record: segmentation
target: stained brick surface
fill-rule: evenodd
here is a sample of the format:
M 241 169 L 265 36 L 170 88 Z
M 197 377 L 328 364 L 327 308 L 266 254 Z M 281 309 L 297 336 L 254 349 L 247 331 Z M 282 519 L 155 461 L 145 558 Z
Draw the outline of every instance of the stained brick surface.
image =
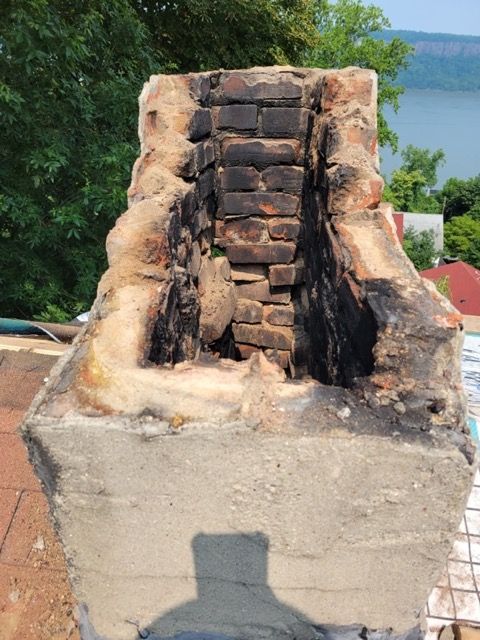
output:
M 262 123 L 264 135 L 269 136 L 293 137 L 300 138 L 305 137 L 307 130 L 310 111 L 302 108 L 274 108 L 262 109 Z
M 294 259 L 295 251 L 295 245 L 286 243 L 279 242 L 274 244 L 267 244 L 231 245 L 226 248 L 226 253 L 229 260 L 234 264 L 243 263 L 263 263 L 267 264 L 280 263 L 287 263 Z
M 302 163 L 300 142 L 294 140 L 287 140 L 245 139 L 231 138 L 225 140 L 222 144 L 222 160 L 226 166 L 252 166 L 262 169 L 266 168 L 271 165 Z
M 227 105 L 219 108 L 216 117 L 218 128 L 230 128 L 240 130 L 246 130 L 255 129 L 257 125 L 257 116 L 258 110 L 255 105 Z
M 299 197 L 286 193 L 261 193 L 229 193 L 225 194 L 223 202 L 223 208 L 226 215 L 249 215 L 272 216 L 295 216 L 299 209 Z
M 273 166 L 275 167 L 270 167 L 262 172 L 261 176 L 267 191 L 281 190 L 288 192 L 297 193 L 301 192 L 304 178 L 304 173 L 302 168 L 290 166 Z

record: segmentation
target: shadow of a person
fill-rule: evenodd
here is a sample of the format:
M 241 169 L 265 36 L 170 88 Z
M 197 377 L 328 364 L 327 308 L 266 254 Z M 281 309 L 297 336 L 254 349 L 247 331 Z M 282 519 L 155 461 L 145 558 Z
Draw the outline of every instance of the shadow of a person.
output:
M 197 534 L 192 542 L 197 584 L 197 598 L 169 611 L 139 632 L 139 637 L 151 640 L 376 640 L 420 640 L 424 637 L 419 626 L 400 636 L 393 635 L 390 629 L 377 631 L 368 629 L 360 624 L 344 626 L 322 625 L 308 620 L 306 616 L 290 606 L 279 601 L 267 583 L 268 555 L 269 540 L 264 534 L 258 532 L 249 534 L 221 534 L 217 535 Z M 343 607 L 348 610 L 348 602 Z
M 299 612 L 278 600 L 267 583 L 268 539 L 264 534 L 258 532 L 250 534 L 222 534 L 218 535 L 198 534 L 192 542 L 197 584 L 197 599 L 171 610 L 150 624 L 143 634 L 150 639 L 173 637 L 177 640 L 224 640 L 228 638 L 236 638 L 261 640 L 266 638 L 308 640 L 316 638 L 314 626 Z

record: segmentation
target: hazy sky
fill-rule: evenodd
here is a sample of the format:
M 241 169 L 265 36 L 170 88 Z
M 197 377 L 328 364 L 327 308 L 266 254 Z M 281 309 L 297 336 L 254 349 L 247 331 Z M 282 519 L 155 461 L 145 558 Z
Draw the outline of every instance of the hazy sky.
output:
M 390 20 L 394 29 L 405 29 L 432 32 L 438 32 L 474 35 L 480 35 L 480 0 L 363 0 L 365 4 L 373 4 L 382 8 L 385 14 Z

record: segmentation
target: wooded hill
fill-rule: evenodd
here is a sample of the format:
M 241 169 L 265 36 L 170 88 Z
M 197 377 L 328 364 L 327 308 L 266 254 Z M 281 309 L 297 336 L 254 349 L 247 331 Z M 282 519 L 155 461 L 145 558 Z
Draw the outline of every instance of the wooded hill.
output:
M 388 42 L 397 36 L 414 47 L 415 52 L 410 58 L 410 64 L 409 68 L 400 72 L 396 82 L 408 88 L 423 89 L 433 89 L 455 91 L 480 91 L 480 36 L 473 36 L 400 30 L 386 30 L 373 36 Z

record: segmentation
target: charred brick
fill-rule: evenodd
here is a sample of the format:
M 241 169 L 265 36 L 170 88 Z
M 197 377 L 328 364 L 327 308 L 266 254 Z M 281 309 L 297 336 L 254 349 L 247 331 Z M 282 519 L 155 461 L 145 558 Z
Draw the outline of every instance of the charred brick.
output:
M 225 222 L 222 226 L 217 228 L 219 238 L 231 243 L 246 242 L 257 243 L 268 242 L 269 239 L 267 229 L 266 223 L 259 219 L 244 218 Z
M 270 220 L 266 220 L 271 239 L 294 240 L 300 236 L 302 229 L 302 224 L 297 220 L 274 219 Z
M 225 167 L 221 174 L 221 188 L 228 191 L 240 191 L 255 190 L 259 187 L 260 175 L 256 169 L 252 167 Z
M 301 139 L 305 138 L 307 132 L 309 119 L 311 113 L 308 109 L 277 107 L 262 109 L 262 126 L 264 135 L 274 137 L 293 137 Z
M 267 191 L 276 191 L 278 190 L 293 193 L 301 193 L 304 179 L 304 173 L 302 168 L 290 166 L 273 166 L 263 171 L 261 176 Z
M 237 323 L 233 323 L 232 326 L 234 336 L 237 341 L 262 347 L 266 347 L 283 350 L 289 350 L 293 340 L 293 332 L 290 328 L 284 327 L 274 327 L 267 325 L 261 325 Z
M 271 266 L 269 270 L 269 279 L 272 286 L 281 286 L 298 284 L 304 281 L 305 275 L 303 262 L 299 263 L 284 265 L 283 264 Z
M 215 186 L 215 170 L 211 168 L 201 173 L 197 181 L 198 196 L 201 201 L 214 192 Z
M 192 141 L 196 141 L 210 134 L 212 127 L 212 118 L 210 109 L 197 109 L 194 113 L 190 122 L 187 138 Z
M 273 78 L 269 75 L 251 72 L 246 74 L 236 73 L 226 73 L 221 75 L 219 87 L 215 92 L 216 100 L 227 102 L 259 102 L 277 100 L 298 100 L 302 98 L 303 90 L 303 80 L 291 73 L 282 73 L 279 78 Z
M 222 152 L 223 160 L 226 166 L 247 166 L 251 165 L 260 169 L 264 169 L 271 165 L 281 165 L 302 164 L 300 143 L 295 140 L 274 139 L 276 140 L 241 138 L 227 138 L 222 143 Z
M 234 264 L 249 263 L 264 263 L 268 264 L 283 263 L 288 263 L 292 261 L 294 257 L 296 248 L 294 243 L 279 243 L 261 244 L 237 244 L 227 246 L 226 250 L 228 259 Z
M 300 204 L 298 196 L 285 193 L 273 193 L 261 192 L 259 193 L 225 193 L 223 200 L 223 212 L 227 215 L 250 215 L 273 216 L 295 216 L 299 210 Z
M 228 129 L 247 130 L 251 130 L 256 129 L 257 123 L 257 114 L 258 108 L 254 105 L 230 105 L 219 107 L 215 114 L 216 126 L 221 129 L 228 128 Z
M 239 298 L 245 298 L 262 302 L 285 304 L 289 304 L 291 297 L 290 292 L 290 288 L 278 288 L 277 290 L 270 288 L 268 281 L 262 281 L 253 283 L 237 285 L 237 293 Z

